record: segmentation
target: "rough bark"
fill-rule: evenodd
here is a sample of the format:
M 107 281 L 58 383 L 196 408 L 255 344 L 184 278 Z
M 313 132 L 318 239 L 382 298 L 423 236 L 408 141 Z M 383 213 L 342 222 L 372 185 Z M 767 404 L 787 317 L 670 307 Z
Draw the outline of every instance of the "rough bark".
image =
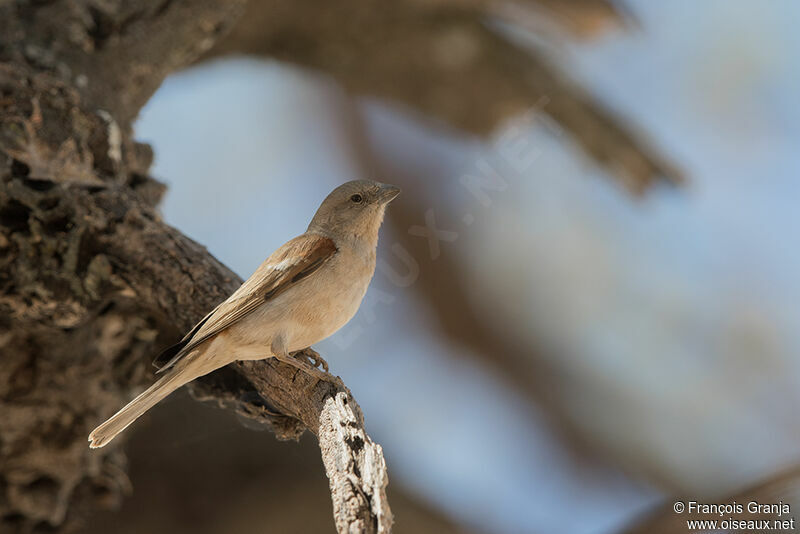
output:
M 88 508 L 117 503 L 128 489 L 124 456 L 117 444 L 92 452 L 85 441 L 89 431 L 152 379 L 151 356 L 174 340 L 242 282 L 199 245 L 163 223 L 155 209 L 164 187 L 147 175 L 152 157 L 149 147 L 133 141 L 129 122 L 169 72 L 188 63 L 231 24 L 243 1 L 173 0 L 162 2 L 64 1 L 0 3 L 0 362 L 0 531 L 41 532 L 73 529 Z M 392 519 L 384 492 L 387 480 L 381 449 L 364 433 L 362 412 L 341 382 L 313 382 L 292 367 L 268 361 L 231 366 L 207 377 L 194 387 L 203 398 L 212 398 L 271 425 L 280 439 L 297 438 L 307 427 L 318 436 L 331 487 L 337 528 L 343 532 L 388 532 Z

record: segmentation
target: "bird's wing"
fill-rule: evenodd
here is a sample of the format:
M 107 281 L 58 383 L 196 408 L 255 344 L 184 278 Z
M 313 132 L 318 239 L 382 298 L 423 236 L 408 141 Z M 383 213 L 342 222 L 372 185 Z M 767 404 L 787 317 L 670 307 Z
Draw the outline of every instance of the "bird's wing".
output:
M 227 299 L 208 314 L 177 344 L 165 350 L 155 359 L 154 364 L 159 367 L 158 373 L 170 368 L 185 355 L 200 344 L 210 339 L 248 315 L 265 303 L 315 272 L 336 253 L 337 249 L 332 239 L 318 235 L 304 234 L 289 241 L 277 250 Z

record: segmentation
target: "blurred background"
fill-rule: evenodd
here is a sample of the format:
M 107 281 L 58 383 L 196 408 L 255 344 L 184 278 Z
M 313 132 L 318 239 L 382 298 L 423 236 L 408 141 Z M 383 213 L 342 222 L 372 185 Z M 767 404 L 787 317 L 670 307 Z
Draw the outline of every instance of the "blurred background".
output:
M 356 0 L 331 4 L 306 0 L 296 3 L 256 2 L 235 31 L 197 65 L 168 79 L 138 119 L 136 136 L 156 149 L 155 175 L 169 185 L 162 216 L 245 278 L 280 244 L 303 231 L 319 203 L 334 186 L 351 179 L 371 178 L 403 187 L 382 231 L 378 270 L 363 306 L 349 326 L 316 347 L 348 385 L 364 410 L 369 433 L 385 450 L 397 532 L 520 533 L 618 533 L 656 517 L 677 498 L 722 502 L 752 487 L 787 475 L 800 461 L 800 247 L 800 156 L 800 63 L 797 58 L 800 3 L 785 1 L 582 1 L 400 3 L 367 9 Z M 101 512 L 90 520 L 87 532 L 333 532 L 327 483 L 313 435 L 288 444 L 182 392 L 171 397 L 132 430 L 129 457 L 133 493 L 119 512 Z M 773 499 L 796 500 L 798 484 Z

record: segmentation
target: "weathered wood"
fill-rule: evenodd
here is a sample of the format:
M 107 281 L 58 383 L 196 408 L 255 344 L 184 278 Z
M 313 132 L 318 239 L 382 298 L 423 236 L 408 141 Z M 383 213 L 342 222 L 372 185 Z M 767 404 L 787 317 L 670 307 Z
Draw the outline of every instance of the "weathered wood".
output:
M 296 439 L 307 427 L 317 436 L 332 495 L 336 525 L 339 532 L 391 532 L 392 517 L 385 491 L 388 479 L 382 448 L 366 434 L 362 411 L 342 381 L 320 382 L 290 366 L 271 362 L 258 361 L 254 362 L 238 362 L 221 371 L 202 378 L 192 385 L 192 393 L 201 400 L 213 400 L 245 416 L 267 423 L 280 439 Z

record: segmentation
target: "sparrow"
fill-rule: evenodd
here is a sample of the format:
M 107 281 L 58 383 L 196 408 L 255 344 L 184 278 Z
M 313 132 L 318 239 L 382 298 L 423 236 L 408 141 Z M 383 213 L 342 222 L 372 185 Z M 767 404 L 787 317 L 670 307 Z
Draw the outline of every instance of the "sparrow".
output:
M 293 353 L 308 351 L 316 362 L 319 356 L 309 347 L 335 333 L 355 315 L 374 273 L 378 238 L 386 207 L 401 191 L 397 187 L 368 180 L 356 180 L 340 185 L 325 198 L 312 219 L 305 233 L 287 242 L 266 259 L 250 277 L 229 297 L 210 312 L 177 344 L 165 350 L 156 360 L 161 378 L 105 422 L 92 431 L 88 438 L 92 449 L 105 445 L 153 406 L 184 384 L 237 360 L 257 360 L 272 357 L 300 368 L 320 379 L 331 376 L 294 358 Z

